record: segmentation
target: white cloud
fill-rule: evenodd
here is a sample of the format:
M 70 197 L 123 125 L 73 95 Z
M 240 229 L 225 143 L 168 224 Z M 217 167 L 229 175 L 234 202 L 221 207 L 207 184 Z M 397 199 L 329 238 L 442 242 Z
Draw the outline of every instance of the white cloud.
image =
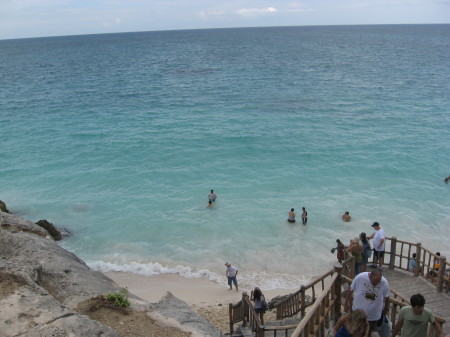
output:
M 201 11 L 197 13 L 200 17 L 204 17 L 204 18 L 208 17 L 212 17 L 221 16 L 226 14 L 226 12 L 221 10 L 218 10 L 214 11 Z
M 269 13 L 276 13 L 278 10 L 276 8 L 272 7 L 267 7 L 265 8 L 244 8 L 240 9 L 236 12 L 238 15 L 245 16 L 254 16 L 263 15 Z

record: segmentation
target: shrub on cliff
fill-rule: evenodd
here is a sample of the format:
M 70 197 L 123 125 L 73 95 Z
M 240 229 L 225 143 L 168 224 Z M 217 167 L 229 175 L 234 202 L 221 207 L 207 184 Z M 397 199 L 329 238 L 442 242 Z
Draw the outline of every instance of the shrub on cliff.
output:
M 39 220 L 36 224 L 43 228 L 47 230 L 48 233 L 52 236 L 54 240 L 61 240 L 62 238 L 61 232 L 51 223 L 46 220 Z

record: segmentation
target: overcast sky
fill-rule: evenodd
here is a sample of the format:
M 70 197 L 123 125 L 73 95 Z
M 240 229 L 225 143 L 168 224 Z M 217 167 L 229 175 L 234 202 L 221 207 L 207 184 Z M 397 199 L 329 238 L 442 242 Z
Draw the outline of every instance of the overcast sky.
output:
M 450 0 L 275 0 L 229 0 L 225 1 L 213 0 L 0 0 L 0 39 L 102 33 L 207 28 L 312 25 L 394 24 L 423 23 L 450 23 Z

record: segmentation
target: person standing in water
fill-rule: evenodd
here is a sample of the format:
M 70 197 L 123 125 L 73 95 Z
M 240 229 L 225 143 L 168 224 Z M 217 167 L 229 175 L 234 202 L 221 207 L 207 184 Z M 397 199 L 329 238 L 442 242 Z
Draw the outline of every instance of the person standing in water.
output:
M 306 210 L 305 207 L 302 207 L 303 212 L 302 213 L 302 222 L 305 226 L 307 223 L 308 215 Z
M 209 201 L 214 202 L 215 202 L 215 201 L 217 197 L 217 195 L 213 192 L 215 191 L 211 190 L 209 195 L 208 197 Z
M 290 212 L 288 214 L 288 219 L 287 221 L 291 223 L 295 223 L 295 217 L 294 208 L 291 208 Z
M 342 216 L 342 220 L 345 222 L 350 222 L 351 220 L 351 216 L 347 210 Z

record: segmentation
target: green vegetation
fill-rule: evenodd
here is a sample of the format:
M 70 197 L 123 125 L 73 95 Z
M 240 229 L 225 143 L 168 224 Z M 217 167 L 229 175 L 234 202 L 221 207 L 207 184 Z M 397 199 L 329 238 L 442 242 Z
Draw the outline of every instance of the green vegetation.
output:
M 128 299 L 128 291 L 126 288 L 122 288 L 119 293 L 114 293 L 106 295 L 105 298 L 108 300 L 113 301 L 115 306 L 118 307 L 128 307 L 130 306 L 130 302 Z

